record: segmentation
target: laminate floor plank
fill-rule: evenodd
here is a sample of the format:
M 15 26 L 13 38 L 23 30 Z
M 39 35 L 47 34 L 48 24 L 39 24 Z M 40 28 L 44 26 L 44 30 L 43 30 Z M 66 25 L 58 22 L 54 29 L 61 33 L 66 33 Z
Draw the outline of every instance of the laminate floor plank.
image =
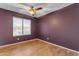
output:
M 17 44 L 9 46 L 8 46 L 1 48 L 0 49 L 0 55 L 3 56 L 79 56 L 79 54 L 75 52 L 64 49 L 58 47 L 50 44 L 48 44 L 42 41 L 38 40 L 31 40 L 33 41 L 28 41 L 27 43 L 27 41 Z

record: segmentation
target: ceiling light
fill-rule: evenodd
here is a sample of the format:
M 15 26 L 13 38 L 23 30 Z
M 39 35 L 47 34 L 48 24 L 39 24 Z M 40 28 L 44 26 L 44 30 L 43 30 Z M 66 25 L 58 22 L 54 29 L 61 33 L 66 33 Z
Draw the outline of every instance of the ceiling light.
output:
M 36 8 L 32 6 L 30 6 L 28 10 L 28 11 L 32 16 L 36 15 L 37 12 L 43 8 L 39 7 L 41 8 Z

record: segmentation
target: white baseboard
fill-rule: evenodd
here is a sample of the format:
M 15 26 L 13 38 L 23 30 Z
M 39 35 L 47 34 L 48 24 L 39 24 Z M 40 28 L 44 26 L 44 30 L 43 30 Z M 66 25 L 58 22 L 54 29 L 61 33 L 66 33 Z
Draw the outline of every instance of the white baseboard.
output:
M 48 42 L 44 40 L 38 39 L 39 40 L 52 45 L 56 46 L 60 48 L 68 50 L 79 54 L 79 51 L 76 51 L 65 47 L 55 44 Z
M 18 42 L 10 44 L 0 46 L 0 48 L 1 48 L 13 45 L 20 44 L 26 42 L 28 42 L 33 41 L 38 39 L 32 39 L 30 40 L 29 40 Z

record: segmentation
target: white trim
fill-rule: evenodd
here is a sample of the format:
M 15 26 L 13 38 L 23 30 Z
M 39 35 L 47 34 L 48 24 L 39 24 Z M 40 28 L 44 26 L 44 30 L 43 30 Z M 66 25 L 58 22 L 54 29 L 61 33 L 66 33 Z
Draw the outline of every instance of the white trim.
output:
M 38 39 L 30 39 L 32 40 L 28 40 L 15 43 L 4 45 L 0 46 L 0 48 L 1 48 L 13 45 L 20 44 L 21 43 L 33 41 Z
M 79 54 L 79 52 L 68 48 L 55 44 L 48 42 L 44 40 L 38 39 L 39 40 L 52 45 L 56 46 L 60 48 L 68 50 Z

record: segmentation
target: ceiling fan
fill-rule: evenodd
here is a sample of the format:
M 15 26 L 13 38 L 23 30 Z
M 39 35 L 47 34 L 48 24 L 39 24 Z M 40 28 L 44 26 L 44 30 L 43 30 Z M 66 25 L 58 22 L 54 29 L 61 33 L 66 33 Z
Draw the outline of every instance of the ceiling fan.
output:
M 28 9 L 28 11 L 32 16 L 36 15 L 36 14 L 38 11 L 44 9 L 41 7 L 35 8 L 34 6 L 30 6 Z

